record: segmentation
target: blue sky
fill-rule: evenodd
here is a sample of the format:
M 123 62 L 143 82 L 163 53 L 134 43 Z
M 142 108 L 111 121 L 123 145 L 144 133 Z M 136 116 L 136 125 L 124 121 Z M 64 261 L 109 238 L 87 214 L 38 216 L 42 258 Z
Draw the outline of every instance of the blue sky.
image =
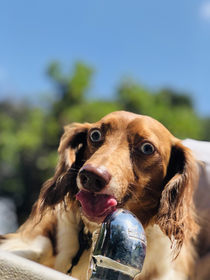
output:
M 123 77 L 132 77 L 141 84 L 151 89 L 157 90 L 165 86 L 170 87 L 178 91 L 183 91 L 191 94 L 195 102 L 196 108 L 201 116 L 210 116 L 210 0 L 178 0 L 174 1 L 162 0 L 78 0 L 74 1 L 68 0 L 38 0 L 34 1 L 22 0 L 8 0 L 0 2 L 0 91 L 1 99 L 7 96 L 15 100 L 26 96 L 34 101 L 39 99 L 40 93 L 50 91 L 52 86 L 45 73 L 47 65 L 54 60 L 60 61 L 67 70 L 72 66 L 74 61 L 81 60 L 94 67 L 95 73 L 91 92 L 97 97 L 110 98 Z

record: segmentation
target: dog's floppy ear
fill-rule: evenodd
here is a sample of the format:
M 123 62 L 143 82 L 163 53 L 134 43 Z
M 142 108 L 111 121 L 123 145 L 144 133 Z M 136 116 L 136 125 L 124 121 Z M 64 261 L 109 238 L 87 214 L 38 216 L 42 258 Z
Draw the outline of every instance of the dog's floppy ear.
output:
M 77 189 L 76 184 L 76 179 L 77 173 L 83 163 L 82 161 L 83 157 L 84 150 L 86 146 L 87 131 L 90 125 L 87 123 L 83 124 L 75 123 L 65 127 L 65 131 L 61 139 L 60 144 L 58 149 L 59 157 L 58 164 L 54 176 L 44 184 L 40 192 L 39 198 L 36 204 L 34 205 L 32 213 L 44 215 L 44 211 L 47 207 L 51 207 L 59 203 L 63 200 L 65 203 L 64 199 L 68 193 L 68 199 L 71 200 L 76 193 Z
M 178 142 L 172 147 L 170 160 L 165 181 L 165 186 L 162 192 L 157 218 L 157 222 L 164 234 L 168 236 L 172 242 L 173 248 L 174 258 L 177 257 L 181 249 L 183 242 L 188 243 L 190 239 L 195 237 L 198 230 L 198 227 L 195 221 L 194 205 L 193 198 L 194 191 L 198 182 L 198 170 L 196 162 L 189 149 L 185 147 L 179 142 Z

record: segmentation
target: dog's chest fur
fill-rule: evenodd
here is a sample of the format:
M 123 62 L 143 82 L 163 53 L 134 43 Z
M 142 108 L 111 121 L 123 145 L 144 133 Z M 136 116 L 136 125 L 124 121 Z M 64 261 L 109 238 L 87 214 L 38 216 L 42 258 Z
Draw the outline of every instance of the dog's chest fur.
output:
M 78 252 L 79 248 L 79 233 L 83 226 L 83 221 L 82 223 L 80 212 L 78 211 L 73 211 L 69 209 L 69 210 L 58 213 L 59 217 L 58 219 L 57 232 L 57 255 L 55 259 L 55 263 L 54 268 L 59 271 L 65 273 L 70 269 L 72 260 Z M 90 249 L 84 251 L 80 259 L 78 264 L 73 268 L 71 276 L 81 280 L 86 279 L 86 273 L 89 265 Z

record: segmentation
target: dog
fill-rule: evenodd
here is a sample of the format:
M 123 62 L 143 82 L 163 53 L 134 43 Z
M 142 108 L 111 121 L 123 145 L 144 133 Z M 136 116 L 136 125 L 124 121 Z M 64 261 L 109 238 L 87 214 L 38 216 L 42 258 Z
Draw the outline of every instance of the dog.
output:
M 105 218 L 111 212 L 118 208 L 124 208 L 130 210 L 141 222 L 145 230 L 147 239 L 147 250 L 146 257 L 142 272 L 137 279 L 150 280 L 182 280 L 187 279 L 192 274 L 196 253 L 194 245 L 199 228 L 196 219 L 193 196 L 198 180 L 198 173 L 197 162 L 190 151 L 159 122 L 150 117 L 123 111 L 119 111 L 108 114 L 99 121 L 92 124 L 87 123 L 81 124 L 75 123 L 66 127 L 58 148 L 59 160 L 54 176 L 43 185 L 38 200 L 33 207 L 30 217 L 15 233 L 5 235 L 0 237 L 0 249 L 5 250 L 55 269 L 63 273 L 67 273 L 80 280 L 86 279 L 91 249 L 91 233 L 98 229 Z M 87 246 L 83 253 L 79 254 L 81 235 Z

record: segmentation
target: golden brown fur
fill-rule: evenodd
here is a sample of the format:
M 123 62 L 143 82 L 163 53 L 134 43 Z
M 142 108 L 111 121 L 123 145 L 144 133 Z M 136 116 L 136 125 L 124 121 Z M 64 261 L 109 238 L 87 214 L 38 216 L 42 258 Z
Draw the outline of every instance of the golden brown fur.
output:
M 198 227 L 195 221 L 193 195 L 197 180 L 198 174 L 195 160 L 188 149 L 161 124 L 152 118 L 125 112 L 113 112 L 94 124 L 74 124 L 66 127 L 59 146 L 59 161 L 54 177 L 44 184 L 37 202 L 34 206 L 30 219 L 20 229 L 16 234 L 3 236 L 1 241 L 0 249 L 10 250 L 18 254 L 50 266 L 65 273 L 71 267 L 71 261 L 78 249 L 78 240 L 73 243 L 66 239 L 71 237 L 67 235 L 72 233 L 72 239 L 76 240 L 84 222 L 86 229 L 92 231 L 97 225 L 96 221 L 84 213 L 80 214 L 80 204 L 75 197 L 79 190 L 83 190 L 84 186 L 79 175 L 82 167 L 90 166 L 97 170 L 101 168 L 110 176 L 109 183 L 96 193 L 114 196 L 119 208 L 123 207 L 133 212 L 143 224 L 147 235 L 148 245 L 146 260 L 140 279 L 187 279 L 192 269 L 194 256 L 192 242 L 198 232 Z M 21 251 L 21 243 L 13 248 L 14 240 L 27 239 L 27 242 L 34 240 L 40 236 L 44 237 L 43 244 L 48 239 L 47 249 L 50 253 L 42 260 L 44 253 L 40 251 L 42 257 L 33 258 Z M 89 252 L 86 251 L 77 266 L 86 270 L 88 265 Z M 143 143 L 151 143 L 155 150 L 150 154 L 145 154 L 141 151 Z M 90 134 L 94 129 L 101 132 L 101 139 L 97 142 L 91 141 Z M 72 275 L 81 279 L 85 279 L 85 271 L 82 275 L 75 266 Z M 47 258 L 51 260 L 47 263 Z

